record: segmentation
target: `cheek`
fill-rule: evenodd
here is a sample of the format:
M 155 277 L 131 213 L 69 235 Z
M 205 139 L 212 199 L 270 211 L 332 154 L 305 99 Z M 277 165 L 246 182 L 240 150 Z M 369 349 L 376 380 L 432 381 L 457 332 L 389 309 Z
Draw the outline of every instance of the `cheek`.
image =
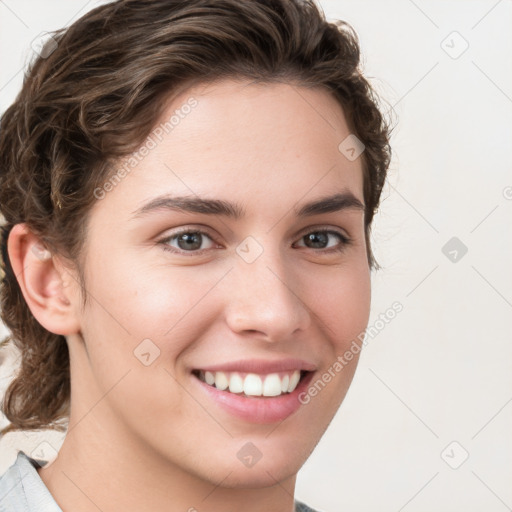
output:
M 149 336 L 161 337 L 184 319 L 188 313 L 200 299 L 206 289 L 214 283 L 205 275 L 203 279 L 194 278 L 194 271 L 193 267 L 183 268 L 176 268 L 142 264 L 138 261 L 118 258 L 114 264 L 96 265 L 91 288 L 110 319 L 115 319 L 117 325 L 136 337 Z
M 176 268 L 156 266 L 142 266 L 119 258 L 114 265 L 95 266 L 94 278 L 89 280 L 89 306 L 82 323 L 86 328 L 84 335 L 90 346 L 89 350 L 100 375 L 104 371 L 111 375 L 112 369 L 119 368 L 116 373 L 130 369 L 137 371 L 155 368 L 161 373 L 165 367 L 172 375 L 180 369 L 175 367 L 175 362 L 185 350 L 193 349 L 194 341 L 204 336 L 206 325 L 219 315 L 219 300 L 215 301 L 213 290 L 224 272 L 219 269 L 206 271 L 191 267 Z M 146 368 L 143 363 L 149 363 Z
M 91 371 L 103 394 L 112 389 L 105 403 L 103 412 L 115 421 L 116 415 L 136 424 L 143 418 L 142 425 L 148 422 L 165 421 L 169 418 L 186 417 L 185 412 L 189 413 L 184 404 L 184 396 L 176 382 L 183 378 L 176 363 L 182 353 L 191 347 L 191 340 L 197 340 L 204 330 L 204 325 L 195 313 L 195 307 L 202 311 L 200 300 L 219 278 L 213 276 L 192 280 L 186 272 L 138 269 L 119 260 L 116 265 L 103 267 L 89 284 L 89 303 L 82 324 L 87 327 L 83 332 L 86 341 Z
M 355 272 L 346 279 L 343 285 L 343 295 L 341 298 L 342 311 L 341 316 L 343 322 L 350 334 L 350 338 L 352 339 L 360 335 L 366 329 L 370 313 L 371 295 L 370 274 L 367 267 L 363 267 L 359 272 Z
M 318 318 L 319 327 L 323 329 L 325 336 L 331 340 L 332 346 L 336 348 L 336 352 L 339 353 L 366 329 L 369 317 L 371 298 L 370 271 L 367 265 L 362 264 L 338 269 L 339 271 L 331 269 L 327 275 L 313 279 L 309 284 L 310 290 L 307 294 L 311 297 L 311 302 L 314 306 L 314 317 Z

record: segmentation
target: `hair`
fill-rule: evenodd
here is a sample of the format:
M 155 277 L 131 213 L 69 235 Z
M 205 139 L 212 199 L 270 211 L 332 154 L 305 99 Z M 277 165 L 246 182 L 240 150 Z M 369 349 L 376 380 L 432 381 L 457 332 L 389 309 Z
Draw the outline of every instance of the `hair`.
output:
M 86 294 L 82 267 L 89 212 L 97 199 L 93 191 L 112 176 L 112 163 L 136 150 L 148 136 L 172 95 L 193 85 L 224 79 L 242 79 L 265 83 L 286 83 L 328 90 L 342 106 L 349 129 L 366 146 L 362 154 L 365 231 L 370 269 L 377 268 L 370 246 L 370 226 L 377 210 L 391 157 L 389 141 L 391 128 L 379 109 L 379 98 L 360 70 L 360 51 L 358 39 L 352 27 L 344 21 L 327 22 L 323 11 L 311 0 L 119 0 L 93 9 L 68 28 L 56 31 L 27 69 L 20 94 L 0 119 L 0 211 L 5 219 L 1 238 L 5 272 L 0 288 L 1 318 L 11 333 L 2 344 L 12 341 L 22 356 L 18 371 L 5 392 L 1 410 L 10 422 L 1 432 L 47 428 L 63 431 L 62 421 L 69 417 L 70 387 L 69 356 L 66 337 L 45 330 L 30 312 L 9 262 L 6 245 L 12 226 L 25 222 L 52 252 L 76 264 L 85 302 Z

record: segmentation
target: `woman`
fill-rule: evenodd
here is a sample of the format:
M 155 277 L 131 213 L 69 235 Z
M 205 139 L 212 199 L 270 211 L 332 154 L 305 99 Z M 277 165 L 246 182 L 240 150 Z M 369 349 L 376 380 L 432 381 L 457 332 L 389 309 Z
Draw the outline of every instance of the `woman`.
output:
M 390 160 L 389 131 L 370 86 L 360 72 L 358 38 L 345 23 L 329 24 L 314 3 L 297 0 L 190 0 L 186 2 L 122 0 L 95 8 L 67 29 L 53 35 L 32 66 L 16 101 L 3 115 L 0 134 L 1 212 L 5 219 L 1 240 L 5 272 L 2 284 L 2 317 L 22 355 L 21 370 L 6 392 L 2 410 L 11 423 L 4 431 L 50 428 L 67 429 L 63 445 L 52 465 L 42 465 L 22 452 L 0 481 L 0 505 L 12 510 L 58 510 L 79 512 L 92 510 L 211 511 L 229 510 L 290 512 L 314 510 L 294 499 L 296 476 L 336 413 L 352 380 L 370 308 L 370 270 L 375 266 L 368 237 Z

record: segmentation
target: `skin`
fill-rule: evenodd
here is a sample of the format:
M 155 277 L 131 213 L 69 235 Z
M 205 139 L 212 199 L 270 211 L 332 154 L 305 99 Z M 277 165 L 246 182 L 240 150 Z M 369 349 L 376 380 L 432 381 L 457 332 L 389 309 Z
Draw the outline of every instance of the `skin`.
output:
M 54 463 L 37 471 L 63 511 L 220 511 L 230 510 L 292 512 L 296 475 L 330 423 L 350 385 L 358 360 L 357 354 L 318 395 L 281 423 L 255 424 L 232 416 L 197 389 L 190 369 L 242 359 L 274 360 L 290 357 L 304 359 L 317 367 L 313 382 L 329 369 L 366 327 L 370 308 L 370 274 L 365 243 L 363 211 L 355 208 L 298 219 L 292 208 L 337 192 L 350 192 L 363 204 L 362 160 L 348 161 L 337 147 L 350 133 L 341 107 L 327 91 L 282 84 L 255 84 L 227 80 L 195 87 L 177 96 L 162 115 L 164 121 L 192 95 L 199 103 L 112 191 L 96 202 L 90 213 L 85 251 L 87 305 L 83 310 L 76 272 L 58 256 L 45 259 L 37 255 L 38 240 L 23 223 L 15 226 L 9 239 L 9 254 L 27 303 L 40 323 L 50 331 L 67 336 L 71 362 L 71 412 L 68 433 Z M 132 212 L 163 193 L 233 200 L 246 211 L 242 219 L 165 210 L 134 218 Z M 208 234 L 201 239 L 202 254 L 187 251 L 174 240 L 165 243 L 177 252 L 165 251 L 162 241 L 183 227 L 200 228 Z M 340 232 L 352 240 L 341 251 L 327 252 L 342 243 L 334 233 L 328 236 L 328 247 L 308 246 L 304 236 L 321 227 Z M 250 265 L 235 250 L 248 235 L 257 240 L 264 252 Z M 148 367 L 133 355 L 138 345 L 149 337 L 161 353 Z M 248 469 L 236 455 L 247 442 L 253 443 L 263 455 L 256 465 Z

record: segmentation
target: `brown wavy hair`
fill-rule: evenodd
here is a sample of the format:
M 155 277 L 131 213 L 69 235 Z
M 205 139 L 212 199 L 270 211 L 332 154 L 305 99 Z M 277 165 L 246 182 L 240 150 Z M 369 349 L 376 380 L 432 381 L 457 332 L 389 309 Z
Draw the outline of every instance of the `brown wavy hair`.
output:
M 370 268 L 377 268 L 369 243 L 370 226 L 379 202 L 391 155 L 389 140 L 391 127 L 380 111 L 380 100 L 360 69 L 360 50 L 357 35 L 349 24 L 343 21 L 327 22 L 323 11 L 311 0 L 119 0 L 93 9 L 68 28 L 56 31 L 27 70 L 20 94 L 0 119 L 0 211 L 5 220 L 1 235 L 5 274 L 0 287 L 1 317 L 11 334 L 2 344 L 12 341 L 21 354 L 21 363 L 3 398 L 2 411 L 10 423 L 2 432 L 46 428 L 65 430 L 62 421 L 69 416 L 70 384 L 69 356 L 66 338 L 47 331 L 36 320 L 27 305 L 8 260 L 6 242 L 10 231 L 16 223 L 26 223 L 51 251 L 76 264 L 85 303 L 86 294 L 82 270 L 83 249 L 86 238 L 88 213 L 96 200 L 93 190 L 112 176 L 112 163 L 136 150 L 149 134 L 171 96 L 191 86 L 224 78 L 246 79 L 262 83 L 289 83 L 307 87 L 326 88 L 342 106 L 350 130 L 366 145 L 362 157 L 364 177 L 365 228 Z

